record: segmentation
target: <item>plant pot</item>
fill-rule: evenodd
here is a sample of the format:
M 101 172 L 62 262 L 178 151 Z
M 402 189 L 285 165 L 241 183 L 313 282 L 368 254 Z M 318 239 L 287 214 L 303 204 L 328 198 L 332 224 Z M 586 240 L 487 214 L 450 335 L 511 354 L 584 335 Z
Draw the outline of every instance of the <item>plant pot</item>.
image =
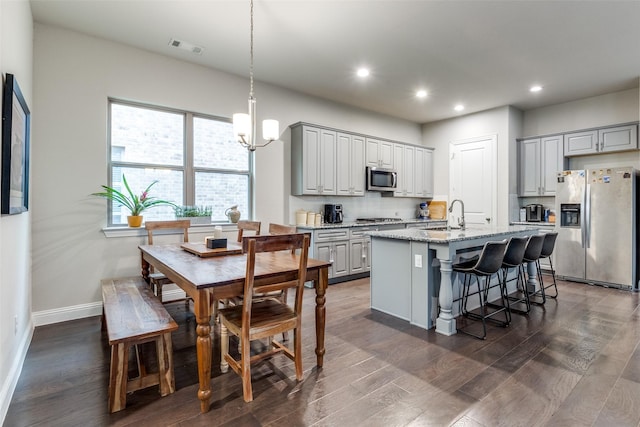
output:
M 193 225 L 200 224 L 207 225 L 211 224 L 211 216 L 198 216 L 196 217 L 178 217 L 175 219 L 180 220 L 190 220 L 191 224 Z
M 128 226 L 131 227 L 141 227 L 142 221 L 143 221 L 143 217 L 142 215 L 138 215 L 132 216 L 134 215 L 130 216 L 127 216 Z

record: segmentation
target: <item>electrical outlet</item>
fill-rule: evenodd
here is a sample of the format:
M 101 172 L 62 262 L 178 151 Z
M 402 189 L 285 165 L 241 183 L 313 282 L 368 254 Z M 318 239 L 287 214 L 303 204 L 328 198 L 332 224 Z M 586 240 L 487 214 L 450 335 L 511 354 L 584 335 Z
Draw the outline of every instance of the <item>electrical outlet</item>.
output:
M 16 314 L 14 317 L 14 335 L 16 335 L 18 330 L 18 318 Z
M 414 257 L 414 264 L 416 268 L 422 268 L 422 255 L 420 254 L 415 254 Z

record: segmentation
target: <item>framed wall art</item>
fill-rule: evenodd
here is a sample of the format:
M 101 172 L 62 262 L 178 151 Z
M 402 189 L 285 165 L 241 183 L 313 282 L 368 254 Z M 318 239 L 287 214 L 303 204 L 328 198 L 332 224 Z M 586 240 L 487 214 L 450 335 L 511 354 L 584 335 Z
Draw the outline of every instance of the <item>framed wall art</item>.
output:
M 28 210 L 29 166 L 30 112 L 14 75 L 7 73 L 3 93 L 2 118 L 2 153 L 1 180 L 0 213 L 4 215 L 11 214 L 18 214 Z

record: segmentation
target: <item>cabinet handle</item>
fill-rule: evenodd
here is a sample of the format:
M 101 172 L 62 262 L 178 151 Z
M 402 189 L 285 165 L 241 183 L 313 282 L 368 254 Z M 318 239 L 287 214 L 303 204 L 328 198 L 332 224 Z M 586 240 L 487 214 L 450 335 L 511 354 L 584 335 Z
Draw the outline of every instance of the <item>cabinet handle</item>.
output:
M 330 248 L 329 251 L 329 261 L 333 263 L 334 262 L 333 253 L 333 248 Z

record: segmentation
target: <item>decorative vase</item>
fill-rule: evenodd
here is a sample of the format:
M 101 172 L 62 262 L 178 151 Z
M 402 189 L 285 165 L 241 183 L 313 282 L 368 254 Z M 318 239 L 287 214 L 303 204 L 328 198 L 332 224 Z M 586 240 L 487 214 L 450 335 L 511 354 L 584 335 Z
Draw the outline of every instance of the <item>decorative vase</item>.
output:
M 237 205 L 235 205 L 225 210 L 225 214 L 232 223 L 237 223 L 241 216 L 241 212 L 237 209 Z
M 127 216 L 128 226 L 131 227 L 141 227 L 143 216 L 141 215 L 130 215 L 132 216 Z

